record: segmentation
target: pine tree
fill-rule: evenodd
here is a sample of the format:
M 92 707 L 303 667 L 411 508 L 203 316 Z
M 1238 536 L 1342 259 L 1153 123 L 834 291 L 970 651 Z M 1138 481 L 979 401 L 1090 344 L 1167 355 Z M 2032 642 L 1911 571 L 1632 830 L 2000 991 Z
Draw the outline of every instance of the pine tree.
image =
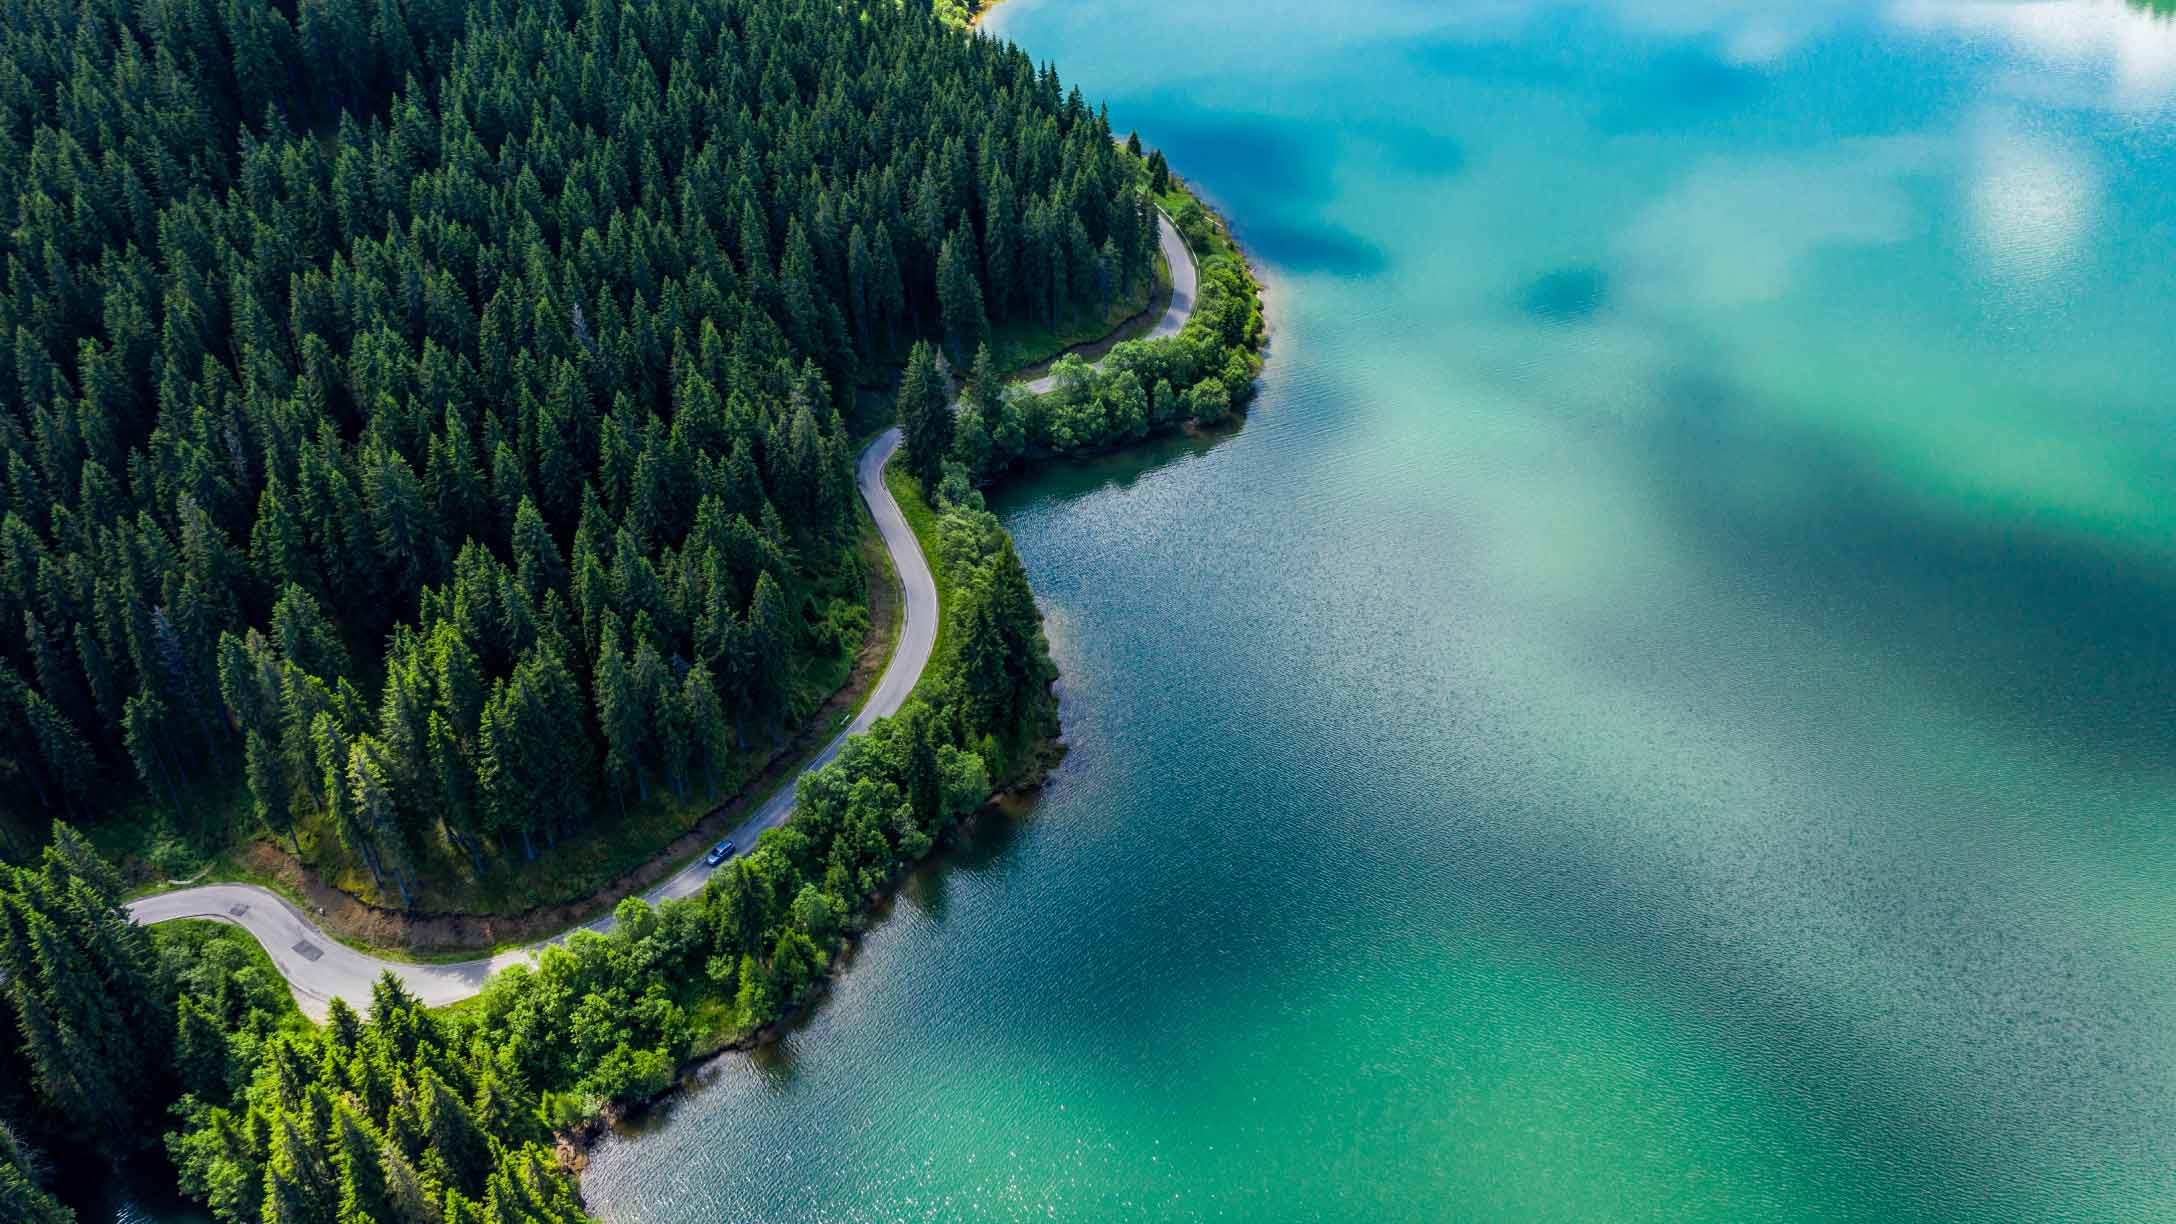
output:
M 951 412 L 943 376 L 937 371 L 935 354 L 928 345 L 918 342 L 911 350 L 897 397 L 897 409 L 903 435 L 902 448 L 906 469 L 922 482 L 925 490 L 934 491 L 951 444 Z
M 791 643 L 791 630 L 783 592 L 766 569 L 758 578 L 749 611 L 746 647 L 751 666 L 748 686 L 751 699 L 763 716 L 765 723 L 775 728 L 778 719 L 783 713 L 791 679 L 788 660 Z
M 129 922 L 119 905 L 121 880 L 74 830 L 57 822 L 37 872 L 0 867 L 0 972 L 34 1094 L 44 1110 L 64 1121 L 81 1142 L 112 1157 L 125 1154 L 142 1135 L 139 1101 L 163 1099 L 175 1022 L 169 984 L 143 930 Z
M 988 345 L 977 350 L 974 364 L 956 410 L 953 414 L 949 455 L 966 469 L 971 478 L 981 476 L 1010 458 L 1009 454 L 998 450 L 991 432 L 992 425 L 1007 418 L 1003 397 L 1003 380 L 997 373 Z
M 51 780 L 55 791 L 69 807 L 74 808 L 87 798 L 95 763 L 87 743 L 75 727 L 55 706 L 34 692 L 26 697 L 23 713 L 37 748 L 38 765 Z
M 971 587 L 958 613 L 955 665 L 973 725 L 980 731 L 1001 727 L 1009 689 L 1006 660 L 1007 645 L 992 606 L 986 581 Z
M 265 1218 L 268 1224 L 339 1224 L 340 1188 L 335 1171 L 319 1144 L 293 1112 L 282 1112 L 273 1123 L 271 1157 L 266 1174 Z
M 448 1186 L 472 1195 L 480 1191 L 492 1164 L 487 1139 L 478 1129 L 467 1107 L 432 1070 L 424 1069 L 421 1078 L 421 1120 L 429 1142 L 425 1162 Z
M 289 791 L 277 751 L 264 736 L 252 730 L 245 738 L 244 753 L 246 780 L 251 793 L 253 810 L 260 823 L 275 834 L 285 834 L 296 857 L 302 856 L 299 840 L 291 814 Z
M 404 603 L 425 582 L 437 579 L 445 563 L 439 523 L 423 482 L 405 460 L 386 446 L 365 453 L 363 460 L 363 491 L 376 547 L 376 560 L 388 576 L 391 592 Z
M 956 363 L 965 364 L 975 350 L 989 339 L 989 326 L 978 266 L 979 258 L 971 231 L 963 226 L 946 238 L 939 251 L 937 262 L 937 290 L 948 352 Z
M 367 824 L 357 815 L 349 772 L 351 741 L 331 712 L 320 712 L 312 720 L 309 738 L 316 769 L 315 786 L 321 807 L 340 840 L 370 871 L 373 881 L 382 887 L 383 881 Z
M 43 1185 L 48 1172 L 41 1158 L 4 1123 L 0 1123 L 0 1218 L 19 1224 L 75 1224 L 76 1215 L 57 1201 Z
M 631 782 L 642 800 L 648 799 L 641 749 L 649 712 L 634 682 L 634 678 L 619 645 L 616 632 L 608 631 L 598 658 L 592 687 L 606 746 L 606 774 L 617 793 Z
M 165 719 L 165 706 L 147 690 L 127 699 L 123 714 L 124 743 L 140 779 L 147 785 L 163 790 L 178 813 L 181 807 L 175 770 L 164 747 L 160 729 Z
M 336 1104 L 334 1111 L 332 1153 L 334 1167 L 340 1180 L 338 1219 L 342 1224 L 382 1224 L 401 1218 L 394 1214 L 385 1176 L 382 1139 L 372 1132 L 368 1123 L 344 1104 Z
M 357 737 L 349 746 L 344 780 L 350 793 L 349 816 L 356 831 L 357 845 L 377 878 L 381 871 L 392 876 L 405 908 L 414 906 L 402 835 L 397 823 L 395 784 L 383 744 L 372 736 Z
M 481 667 L 476 653 L 452 623 L 441 622 L 433 631 L 429 648 L 434 675 L 437 713 L 443 714 L 455 736 L 465 737 L 473 733 L 481 712 L 485 695 Z
M 684 798 L 683 770 L 687 735 L 684 717 L 678 708 L 679 692 L 667 666 L 653 643 L 645 639 L 637 646 L 629 677 L 631 692 L 635 701 L 649 712 L 649 720 L 641 735 L 642 752 L 645 763 L 664 772 Z M 646 785 L 640 793 L 647 798 Z
M 271 619 L 272 637 L 285 658 L 311 675 L 328 679 L 346 674 L 349 667 L 346 652 L 331 624 L 323 615 L 315 598 L 299 585 L 290 582 L 273 608 Z
M 992 314 L 1001 316 L 1007 313 L 1016 297 L 1019 258 L 1018 254 L 1017 209 L 1011 179 L 1000 171 L 986 197 L 983 239 L 983 253 L 988 277 L 986 303 Z
M 436 787 L 432 795 L 439 821 L 450 839 L 469 857 L 472 867 L 480 867 L 480 857 L 475 838 L 479 830 L 474 769 L 465 748 L 442 713 L 435 711 L 429 716 L 427 736 L 431 778 Z
M 10 983 L 9 989 L 25 1053 L 33 1073 L 32 1085 L 44 1104 L 70 1123 L 90 1146 L 111 1154 L 114 1139 L 126 1134 L 127 1104 L 81 1036 L 60 1022 L 29 982 L 18 980 Z
M 223 1099 L 231 1093 L 231 1057 L 226 1034 L 220 1021 L 194 995 L 183 995 L 177 1002 L 176 1067 L 183 1090 L 207 1101 Z
M 517 576 L 524 591 L 533 602 L 541 602 L 546 592 L 560 588 L 566 579 L 565 566 L 541 514 L 533 502 L 525 498 L 517 509 L 514 521 L 513 544 Z
M 66 659 L 62 648 L 47 632 L 42 622 L 31 612 L 26 610 L 23 615 L 23 632 L 32 656 L 32 672 L 42 697 L 50 701 L 72 726 L 90 726 L 96 714 L 88 694 L 77 680 L 75 669 Z
M 50 841 L 41 856 L 49 878 L 71 877 L 90 888 L 100 905 L 112 910 L 119 906 L 127 890 L 121 874 L 99 854 L 86 837 L 69 824 L 57 821 L 50 827 Z
M 433 1197 L 414 1165 L 398 1147 L 388 1143 L 381 1146 L 380 1153 L 382 1183 L 384 1187 L 384 1199 L 390 1212 L 389 1218 L 407 1224 L 443 1224 L 442 1200 Z

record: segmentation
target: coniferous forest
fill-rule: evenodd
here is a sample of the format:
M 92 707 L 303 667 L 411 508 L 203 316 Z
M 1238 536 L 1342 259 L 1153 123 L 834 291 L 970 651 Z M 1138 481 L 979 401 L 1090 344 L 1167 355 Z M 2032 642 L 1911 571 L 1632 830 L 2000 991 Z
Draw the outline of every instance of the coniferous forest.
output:
M 5 0 L 0 216 L 0 450 L 0 789 L 16 809 L 95 823 L 121 792 L 179 808 L 207 786 L 242 794 L 267 833 L 384 905 L 410 904 L 420 860 L 546 857 L 559 836 L 663 792 L 711 796 L 737 754 L 770 747 L 791 721 L 797 674 L 859 647 L 862 599 L 847 426 L 856 387 L 883 380 L 917 335 L 938 341 L 964 371 L 993 320 L 1055 320 L 1128 290 L 1151 269 L 1155 228 L 1139 160 L 1112 143 L 1108 124 L 1013 47 L 960 34 L 914 6 L 675 0 L 613 6 L 544 0 L 259 3 L 248 0 Z
M 874 900 L 1054 730 L 1053 673 L 1026 572 L 972 486 L 1033 455 L 1106 445 L 1225 412 L 1251 382 L 1262 321 L 1235 252 L 1207 250 L 1197 320 L 1174 340 L 1124 346 L 1098 371 L 1069 364 L 1051 396 L 1006 395 L 989 363 L 990 328 L 1102 316 L 1153 276 L 1162 168 L 1014 47 L 960 34 L 951 8 L 765 0 L 660 0 L 615 6 L 543 0 L 0 0 L 0 277 L 0 799 L 17 828 L 52 821 L 43 851 L 0 843 L 0 937 L 0 1219 L 68 1220 L 52 1192 L 112 1162 L 170 1164 L 182 1190 L 229 1224 L 559 1224 L 585 1217 L 552 1137 L 666 1090 L 686 1059 L 748 1037 L 808 997 Z M 908 431 L 904 459 L 934 509 L 948 639 L 907 706 L 801 782 L 794 818 L 682 902 L 622 901 L 611 934 L 580 933 L 450 1013 L 424 1010 L 392 980 L 313 1027 L 248 936 L 195 923 L 140 929 L 121 907 L 129 883 L 86 838 L 123 807 L 243 803 L 260 833 L 388 905 L 407 905 L 430 863 L 548 860 L 559 838 L 666 796 L 701 803 L 788 732 L 806 676 L 856 650 L 867 624 L 852 473 L 859 405 L 890 400 Z

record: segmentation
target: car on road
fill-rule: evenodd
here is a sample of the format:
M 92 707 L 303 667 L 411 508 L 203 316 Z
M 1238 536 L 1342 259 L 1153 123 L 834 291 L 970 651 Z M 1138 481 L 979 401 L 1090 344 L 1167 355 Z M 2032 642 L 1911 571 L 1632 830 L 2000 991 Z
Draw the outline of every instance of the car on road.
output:
M 730 840 L 725 840 L 718 843 L 709 851 L 704 860 L 706 866 L 715 867 L 731 855 L 735 847 L 734 842 Z

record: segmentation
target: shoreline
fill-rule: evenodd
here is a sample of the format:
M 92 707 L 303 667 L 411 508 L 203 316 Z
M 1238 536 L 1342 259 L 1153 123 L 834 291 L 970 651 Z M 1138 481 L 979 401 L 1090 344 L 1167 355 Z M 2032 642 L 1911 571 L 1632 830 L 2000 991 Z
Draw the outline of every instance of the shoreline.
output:
M 1149 441 L 1178 435 L 1202 436 L 1211 431 L 1237 430 L 1246 418 L 1248 404 L 1237 404 L 1226 419 L 1208 424 L 1190 420 L 1172 420 L 1151 426 L 1144 435 L 1111 443 L 1056 450 L 1031 448 L 1014 462 L 992 472 L 977 488 L 985 492 L 1032 476 L 1035 469 L 1047 463 L 1100 458 L 1119 454 Z M 1261 334 L 1251 350 L 1259 365 L 1265 363 L 1273 331 L 1267 322 L 1267 287 L 1258 268 L 1233 233 L 1226 216 L 1189 182 L 1175 172 L 1170 175 L 1173 188 L 1199 206 L 1217 236 L 1229 247 L 1263 316 Z M 1046 375 L 1063 354 L 1008 376 L 1008 387 L 1036 380 L 1033 376 Z M 1102 348 L 1099 358 L 1121 342 L 1113 336 L 1075 349 Z M 1185 241 L 1198 273 L 1204 258 Z M 1048 389 L 1034 394 L 1052 394 Z
M 594 1145 L 611 1134 L 638 1134 L 632 1127 L 694 1088 L 703 1069 L 726 1055 L 751 1052 L 782 1041 L 810 1018 L 827 997 L 834 983 L 852 969 L 861 940 L 875 924 L 860 921 L 874 916 L 878 922 L 898 900 L 900 884 L 917 871 L 940 865 L 940 855 L 964 843 L 981 823 L 997 816 L 1010 816 L 1040 792 L 1067 752 L 1053 687 L 1051 733 L 1033 742 L 1019 770 L 935 841 L 922 857 L 902 867 L 885 888 L 856 910 L 823 974 L 807 993 L 766 1024 L 682 1059 L 669 1086 L 646 1102 L 612 1106 L 557 1136 L 562 1162 L 579 1176 Z M 1029 456 L 993 474 L 978 490 L 1026 478 L 1045 463 L 1118 454 L 1145 441 L 1178 433 L 1199 434 L 1209 430 L 1234 431 L 1243 425 L 1247 408 L 1238 404 L 1225 420 L 1206 425 L 1191 421 L 1172 421 L 1144 436 L 1112 445 L 1056 451 Z M 1230 231 L 1228 220 L 1174 173 L 1173 186 L 1201 207 L 1217 234 L 1230 248 L 1258 308 L 1264 291 L 1261 276 Z M 1265 324 L 1250 351 L 1259 362 L 1268 345 L 1269 332 Z M 1032 381 L 1034 366 L 1007 375 L 1008 388 Z M 1188 254 L 1198 272 L 1204 260 L 1188 243 Z M 1092 344 L 1115 345 L 1109 337 Z
M 811 1020 L 826 1000 L 834 985 L 852 970 L 864 936 L 887 916 L 899 899 L 900 886 L 918 871 L 944 869 L 943 855 L 961 849 L 990 819 L 1016 819 L 1030 807 L 1068 752 L 1061 733 L 1040 740 L 1020 775 L 992 793 L 976 809 L 953 825 L 922 858 L 901 870 L 885 891 L 869 899 L 852 917 L 875 919 L 844 934 L 823 974 L 805 996 L 760 1027 L 736 1035 L 712 1048 L 692 1052 L 679 1063 L 669 1087 L 645 1102 L 610 1106 L 573 1128 L 554 1133 L 562 1165 L 579 1176 L 594 1145 L 612 1135 L 639 1137 L 639 1125 L 674 1104 L 675 1100 L 700 1086 L 695 1081 L 713 1062 L 737 1054 L 746 1054 L 780 1043 Z

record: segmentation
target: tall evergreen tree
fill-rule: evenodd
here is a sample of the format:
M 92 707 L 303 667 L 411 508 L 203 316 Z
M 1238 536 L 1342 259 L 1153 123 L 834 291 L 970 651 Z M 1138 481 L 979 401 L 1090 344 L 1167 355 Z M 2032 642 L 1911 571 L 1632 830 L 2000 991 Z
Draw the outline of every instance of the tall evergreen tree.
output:
M 935 352 L 929 345 L 918 342 L 910 351 L 897 396 L 897 411 L 902 431 L 902 446 L 905 465 L 929 490 L 935 488 L 951 444 L 952 423 L 946 379 L 938 369 Z
M 45 1183 L 49 1171 L 43 1159 L 4 1122 L 0 1122 L 0 1218 L 20 1224 L 75 1224 L 76 1215 L 52 1197 Z
M 37 1103 L 63 1123 L 77 1142 L 112 1157 L 127 1155 L 147 1137 L 140 1101 L 164 1099 L 171 1070 L 167 1055 L 174 1024 L 170 984 L 145 931 L 129 922 L 120 905 L 120 879 L 71 828 L 57 823 L 38 870 L 0 867 L 0 970 Z

